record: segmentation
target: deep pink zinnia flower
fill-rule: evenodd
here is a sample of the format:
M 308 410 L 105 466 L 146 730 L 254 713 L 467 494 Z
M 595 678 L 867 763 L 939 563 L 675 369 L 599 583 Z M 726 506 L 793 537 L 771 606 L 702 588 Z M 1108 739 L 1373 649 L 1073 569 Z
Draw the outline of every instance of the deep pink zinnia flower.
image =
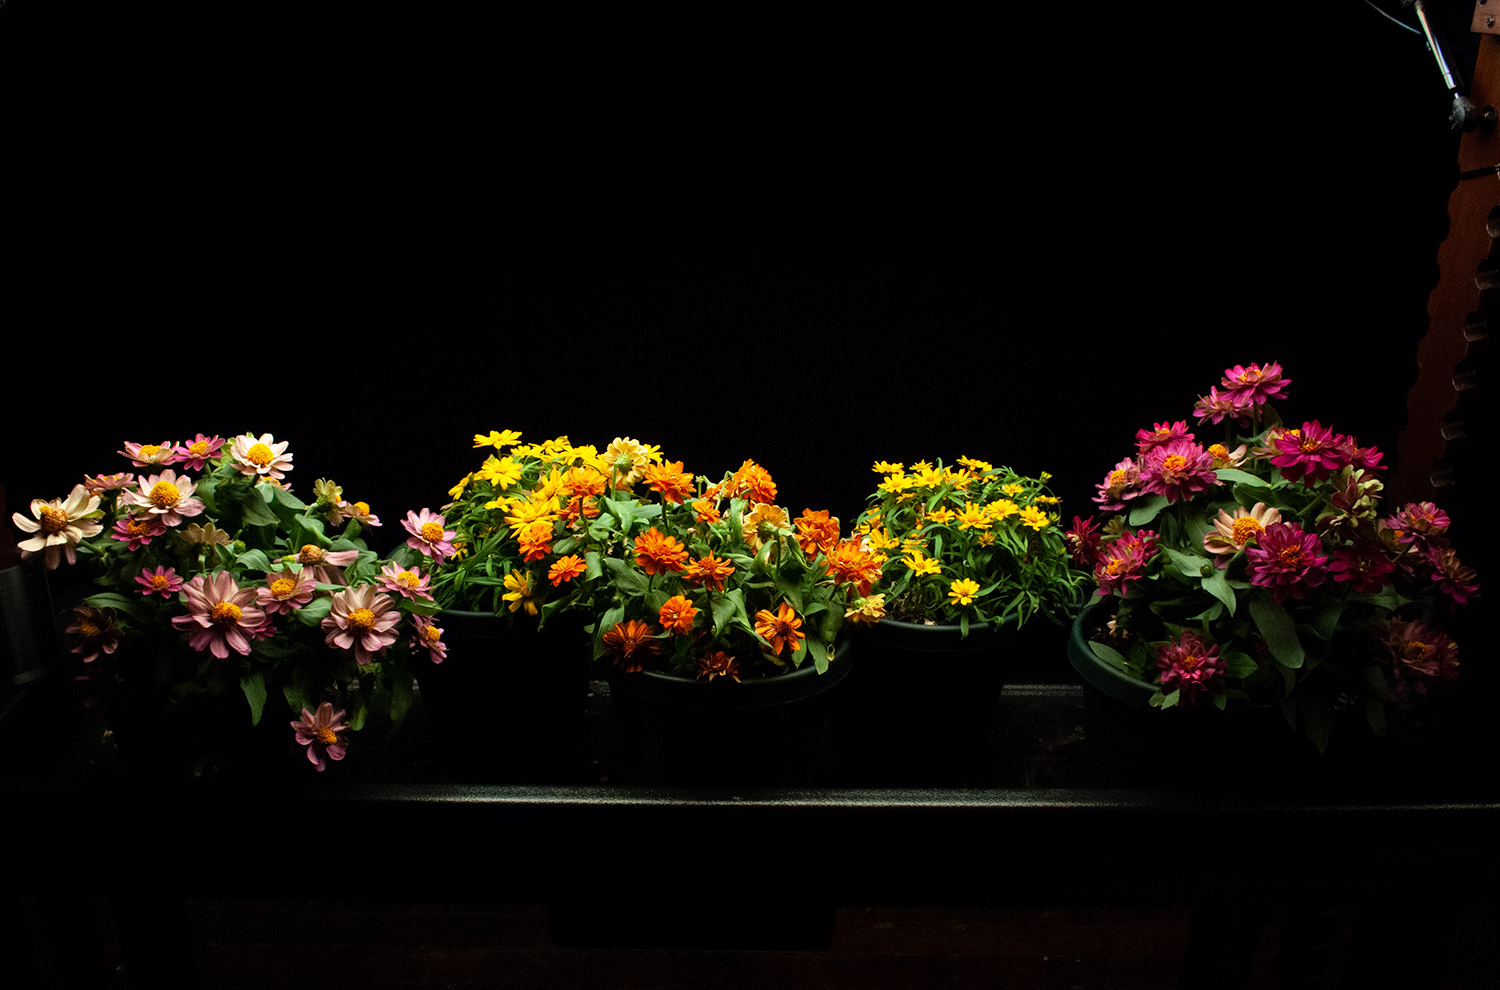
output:
M 219 571 L 210 577 L 196 576 L 182 588 L 190 614 L 173 617 L 172 624 L 191 632 L 190 643 L 193 649 L 202 651 L 206 648 L 219 660 L 227 659 L 231 648 L 243 656 L 250 653 L 250 638 L 260 632 L 267 619 L 262 611 L 254 607 L 255 593 L 250 589 L 241 589 L 228 571 Z
M 135 579 L 142 587 L 141 594 L 148 596 L 159 593 L 164 598 L 170 598 L 183 588 L 184 582 L 171 567 L 158 566 L 152 570 L 143 570 Z
M 1134 589 L 1131 583 L 1140 579 L 1144 574 L 1145 567 L 1154 553 L 1154 546 L 1149 547 L 1141 541 L 1122 539 L 1112 541 L 1100 549 L 1094 569 L 1094 575 L 1101 596 L 1116 595 L 1127 598 L 1132 596 Z
M 1236 365 L 1225 370 L 1221 384 L 1230 400 L 1244 407 L 1252 405 L 1263 405 L 1267 400 L 1284 398 L 1291 379 L 1282 378 L 1283 368 L 1277 363 L 1270 363 L 1264 366 L 1253 364 L 1248 366 Z
M 1445 535 L 1452 522 L 1443 510 L 1429 500 L 1419 503 L 1408 503 L 1383 522 L 1401 544 L 1422 546 Z
M 1171 502 L 1179 501 L 1219 483 L 1213 464 L 1214 456 L 1193 439 L 1178 439 L 1147 450 L 1141 460 L 1141 485 L 1144 491 L 1163 495 Z
M 1270 462 L 1280 468 L 1283 477 L 1293 481 L 1302 480 L 1309 485 L 1330 476 L 1348 464 L 1348 451 L 1345 445 L 1346 438 L 1323 427 L 1318 421 L 1304 422 L 1302 429 L 1284 431 L 1274 439 L 1273 446 L 1278 452 Z
M 1304 589 L 1321 585 L 1327 577 L 1327 559 L 1318 536 L 1314 533 L 1308 533 L 1295 523 L 1281 522 L 1267 525 L 1254 544 L 1247 545 L 1245 549 L 1252 584 L 1270 589 L 1277 603 L 1290 598 L 1303 599 Z
M 1157 664 L 1160 671 L 1157 679 L 1164 691 L 1179 690 L 1179 703 L 1194 706 L 1203 695 L 1214 692 L 1222 681 L 1223 666 L 1218 654 L 1218 645 L 1205 642 L 1196 632 L 1185 630 L 1177 642 L 1164 644 L 1158 649 Z
M 353 651 L 357 663 L 362 666 L 371 662 L 399 637 L 394 628 L 402 618 L 390 597 L 377 591 L 373 585 L 358 585 L 333 594 L 330 614 L 321 621 L 326 643 L 332 647 Z
M 1362 543 L 1351 546 L 1345 545 L 1334 548 L 1329 565 L 1329 572 L 1335 582 L 1348 582 L 1355 593 L 1371 593 L 1376 592 L 1388 585 L 1396 569 L 1377 544 Z
M 1134 459 L 1124 459 L 1117 464 L 1097 487 L 1097 494 L 1093 499 L 1104 511 L 1120 511 L 1124 509 L 1127 502 L 1141 494 L 1139 462 Z
M 331 703 L 326 701 L 320 704 L 315 715 L 303 707 L 300 720 L 290 722 L 297 742 L 307 747 L 307 758 L 320 773 L 326 769 L 325 758 L 337 761 L 342 760 L 346 754 L 347 745 L 344 735 L 350 728 L 344 721 L 345 710 L 334 710 Z
M 411 535 L 406 544 L 417 551 L 433 558 L 434 562 L 439 562 L 453 554 L 456 550 L 451 540 L 457 535 L 456 530 L 447 529 L 444 515 L 433 513 L 425 506 L 419 514 L 410 510 L 402 522 L 403 526 Z
M 1157 422 L 1150 431 L 1145 429 L 1138 430 L 1135 437 L 1138 453 L 1143 454 L 1150 449 L 1181 439 L 1192 439 L 1186 421 L 1176 421 L 1175 423 Z
M 1097 518 L 1084 519 L 1075 515 L 1072 528 L 1064 534 L 1064 539 L 1074 564 L 1083 569 L 1092 569 L 1098 560 L 1100 539 L 1100 524 Z
M 1453 681 L 1458 675 L 1458 647 L 1446 634 L 1428 627 L 1419 622 L 1392 619 L 1384 639 L 1399 695 L 1412 690 L 1425 695 L 1429 681 Z
M 1461 563 L 1452 547 L 1434 546 L 1427 553 L 1427 561 L 1433 569 L 1432 580 L 1439 583 L 1442 591 L 1450 596 L 1456 604 L 1465 605 L 1469 599 L 1478 595 L 1478 584 L 1476 572 Z
M 192 470 L 202 472 L 207 461 L 218 456 L 225 441 L 219 437 L 207 437 L 199 432 L 194 440 L 181 444 L 177 449 L 175 462 L 184 464 Z
M 1200 425 L 1210 422 L 1217 424 L 1221 423 L 1227 418 L 1239 425 L 1247 425 L 1251 420 L 1250 408 L 1254 404 L 1244 400 L 1237 400 L 1230 392 L 1220 392 L 1217 387 L 1211 387 L 1208 396 L 1200 396 L 1194 408 L 1194 413 Z

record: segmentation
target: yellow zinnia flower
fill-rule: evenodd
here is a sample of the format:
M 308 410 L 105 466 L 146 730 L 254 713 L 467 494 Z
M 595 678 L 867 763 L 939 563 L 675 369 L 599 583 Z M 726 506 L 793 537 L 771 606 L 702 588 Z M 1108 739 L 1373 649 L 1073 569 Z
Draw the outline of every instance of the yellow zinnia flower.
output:
M 492 430 L 488 435 L 474 434 L 473 443 L 474 448 L 486 446 L 493 447 L 497 449 L 515 444 L 521 438 L 521 432 L 511 430 L 497 431 Z
M 509 609 L 512 613 L 523 609 L 530 615 L 535 616 L 539 614 L 540 600 L 534 593 L 530 572 L 520 571 L 510 571 L 504 577 L 504 585 L 508 591 L 501 597 L 506 601 L 510 602 Z
M 971 604 L 979 591 L 979 585 L 971 579 L 957 579 L 950 585 L 949 598 L 951 603 L 955 605 L 966 606 Z
M 916 576 L 933 575 L 941 573 L 941 568 L 937 560 L 927 557 L 919 550 L 913 550 L 903 557 L 903 561 L 906 565 Z
M 1050 520 L 1046 513 L 1033 506 L 1028 506 L 1020 511 L 1020 521 L 1034 530 L 1039 531 L 1050 524 Z

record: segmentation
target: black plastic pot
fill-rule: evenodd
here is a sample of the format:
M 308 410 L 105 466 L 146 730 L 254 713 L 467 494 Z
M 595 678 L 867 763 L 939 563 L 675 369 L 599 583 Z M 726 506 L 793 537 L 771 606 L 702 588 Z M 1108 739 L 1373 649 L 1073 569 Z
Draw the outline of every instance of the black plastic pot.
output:
M 59 662 L 61 647 L 55 624 L 51 596 L 42 557 L 35 557 L 0 570 L 0 687 L 19 687 L 36 682 L 53 670 Z
M 960 626 L 915 624 L 887 619 L 855 630 L 850 639 L 860 659 L 840 713 L 840 748 L 853 783 L 868 786 L 915 787 L 991 784 L 1000 696 L 1012 665 L 1019 632 L 1015 624 L 975 624 L 964 637 Z
M 803 785 L 826 781 L 833 771 L 829 713 L 839 687 L 849 676 L 855 662 L 850 649 L 841 645 L 825 673 L 819 674 L 810 662 L 794 672 L 736 682 L 722 678 L 705 682 L 656 672 L 611 673 L 609 683 L 619 747 L 619 766 L 614 780 L 624 783 L 710 786 Z
M 557 783 L 578 781 L 587 771 L 584 719 L 589 687 L 589 640 L 580 621 L 562 614 L 539 630 L 533 622 L 494 614 L 454 610 L 435 616 L 448 648 L 446 660 L 435 664 L 423 658 L 414 662 L 430 745 L 447 774 L 459 780 L 488 783 Z

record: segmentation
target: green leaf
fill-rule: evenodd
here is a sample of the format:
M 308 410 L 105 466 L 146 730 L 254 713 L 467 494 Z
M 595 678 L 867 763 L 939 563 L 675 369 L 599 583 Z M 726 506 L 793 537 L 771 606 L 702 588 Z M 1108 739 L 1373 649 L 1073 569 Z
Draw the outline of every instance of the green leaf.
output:
M 1129 524 L 1137 527 L 1152 521 L 1169 503 L 1165 495 L 1153 494 L 1131 502 L 1128 518 Z
M 1302 667 L 1305 661 L 1305 652 L 1297 634 L 1295 623 L 1282 605 L 1274 600 L 1269 593 L 1256 593 L 1249 598 L 1250 615 L 1271 653 L 1282 666 L 1294 669 Z
M 256 549 L 252 549 L 238 555 L 235 561 L 243 567 L 248 569 L 269 572 L 272 568 L 272 563 L 263 551 Z
M 1227 467 L 1214 470 L 1221 483 L 1234 483 L 1265 488 L 1269 492 L 1265 480 L 1253 474 L 1234 468 Z
M 251 709 L 252 725 L 258 725 L 262 715 L 267 695 L 264 677 L 260 671 L 244 674 L 240 679 L 240 686 Z
M 1126 658 L 1114 648 L 1100 642 L 1092 641 L 1088 644 L 1097 657 L 1104 662 L 1123 670 L 1129 670 Z
M 1259 668 L 1253 658 L 1248 654 L 1242 651 L 1230 651 L 1221 656 L 1226 676 L 1233 679 L 1242 680 L 1254 674 Z
M 1223 603 L 1232 617 L 1235 613 L 1238 601 L 1233 589 L 1229 585 L 1225 568 L 1214 567 L 1212 573 L 1203 577 L 1201 582 L 1203 589 Z
M 1176 550 L 1170 547 L 1161 547 L 1172 562 L 1173 569 L 1182 576 L 1191 579 L 1200 579 L 1204 577 L 1205 568 L 1213 568 L 1212 563 L 1206 557 Z

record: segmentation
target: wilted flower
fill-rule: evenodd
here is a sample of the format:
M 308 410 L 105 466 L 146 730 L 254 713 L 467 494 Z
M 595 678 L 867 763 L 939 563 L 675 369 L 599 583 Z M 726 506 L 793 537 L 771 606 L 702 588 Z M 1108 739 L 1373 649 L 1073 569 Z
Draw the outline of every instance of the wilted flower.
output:
M 300 720 L 290 722 L 297 742 L 306 747 L 307 757 L 319 773 L 326 769 L 326 760 L 341 761 L 347 753 L 347 743 L 345 736 L 350 727 L 344 722 L 345 710 L 334 710 L 331 702 L 322 702 L 315 713 L 309 712 L 306 708 L 302 709 Z
M 79 641 L 70 651 L 79 655 L 85 663 L 92 662 L 102 654 L 106 655 L 114 653 L 120 643 L 120 631 L 115 619 L 115 611 L 111 608 L 96 608 L 85 604 L 73 607 L 74 619 L 64 630 L 66 634 L 78 637 Z

